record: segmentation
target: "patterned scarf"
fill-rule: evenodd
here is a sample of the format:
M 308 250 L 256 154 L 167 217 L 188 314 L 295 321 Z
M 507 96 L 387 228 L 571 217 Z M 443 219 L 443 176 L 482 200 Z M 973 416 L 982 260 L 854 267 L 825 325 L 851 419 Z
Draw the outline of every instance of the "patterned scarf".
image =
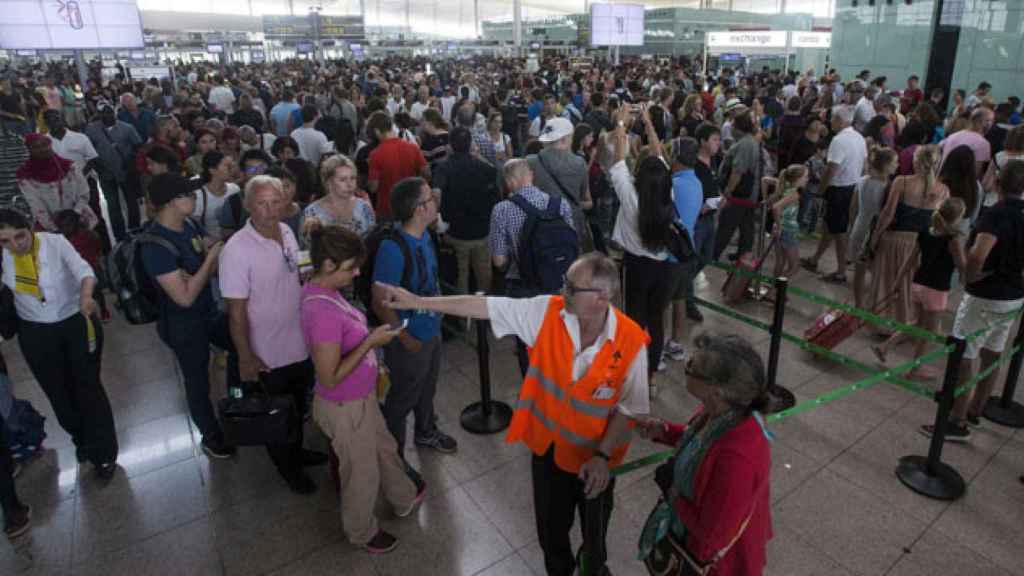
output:
M 39 285 L 38 258 L 41 244 L 39 236 L 34 233 L 32 250 L 25 254 L 19 254 L 12 252 L 12 256 L 14 264 L 15 292 L 32 295 L 41 301 L 45 300 Z

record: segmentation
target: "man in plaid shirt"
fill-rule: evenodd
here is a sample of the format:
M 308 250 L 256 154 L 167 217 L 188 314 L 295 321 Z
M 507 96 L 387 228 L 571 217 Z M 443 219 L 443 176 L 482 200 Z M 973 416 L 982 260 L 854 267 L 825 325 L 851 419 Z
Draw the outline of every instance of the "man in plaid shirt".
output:
M 517 260 L 521 231 L 526 221 L 527 214 L 510 200 L 506 199 L 496 204 L 491 214 L 489 237 L 489 247 L 494 265 L 505 272 L 506 296 L 517 297 L 527 294 L 520 278 L 517 265 Z M 546 209 L 551 196 L 533 185 L 533 172 L 528 162 L 524 159 L 513 159 L 504 164 L 503 177 L 511 196 L 518 195 L 524 198 L 532 205 L 542 210 Z M 517 340 L 517 353 L 521 369 L 525 375 L 528 359 L 524 345 Z M 568 202 L 563 200 L 560 206 L 560 214 L 570 226 L 574 226 L 571 208 Z

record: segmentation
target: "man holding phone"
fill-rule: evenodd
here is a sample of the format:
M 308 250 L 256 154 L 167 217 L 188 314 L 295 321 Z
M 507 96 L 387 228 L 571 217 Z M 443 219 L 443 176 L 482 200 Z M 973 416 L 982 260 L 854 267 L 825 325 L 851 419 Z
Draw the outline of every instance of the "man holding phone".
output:
M 375 284 L 373 288 L 373 312 L 382 321 L 394 327 L 406 323 L 407 328 L 394 340 L 384 348 L 385 362 L 390 371 L 391 384 L 382 410 L 388 427 L 397 442 L 399 455 L 404 454 L 406 421 L 410 411 L 415 415 L 415 444 L 445 453 L 454 453 L 457 449 L 456 441 L 438 429 L 435 421 L 434 400 L 439 373 L 441 354 L 440 315 L 423 311 L 404 311 L 400 314 L 383 304 L 385 293 Z M 390 205 L 401 239 L 407 245 L 403 248 L 394 240 L 386 239 L 381 242 L 376 254 L 373 271 L 373 281 L 382 283 L 400 285 L 404 275 L 412 292 L 421 296 L 439 295 L 437 255 L 428 227 L 438 219 L 439 200 L 423 178 L 411 177 L 397 182 L 390 192 Z M 406 275 L 405 266 L 412 266 Z

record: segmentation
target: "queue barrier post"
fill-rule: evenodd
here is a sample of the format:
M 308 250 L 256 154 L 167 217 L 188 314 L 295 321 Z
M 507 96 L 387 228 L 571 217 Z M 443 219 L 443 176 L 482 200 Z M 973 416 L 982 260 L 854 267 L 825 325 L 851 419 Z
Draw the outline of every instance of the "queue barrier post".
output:
M 901 458 L 895 472 L 901 482 L 919 494 L 938 500 L 955 500 L 964 494 L 966 487 L 963 477 L 953 468 L 940 460 L 945 437 L 945 429 L 953 406 L 960 368 L 966 346 L 965 339 L 948 336 L 947 343 L 953 346 L 953 352 L 948 356 L 942 388 L 937 397 L 938 405 L 932 436 L 927 457 L 912 455 Z
M 795 395 L 789 390 L 777 384 L 777 376 L 781 344 L 783 337 L 783 324 L 787 300 L 788 278 L 779 277 L 774 280 L 775 293 L 774 310 L 770 334 L 771 334 L 768 363 L 768 387 L 772 396 L 777 401 L 772 411 L 779 411 L 793 407 L 796 403 Z
M 1024 428 L 1024 406 L 1014 400 L 1017 382 L 1024 359 L 1024 332 L 1024 320 L 1020 320 L 1015 342 L 1015 351 L 1011 359 L 1003 390 L 1002 395 L 990 397 L 987 401 L 982 414 L 987 420 L 1006 426 L 1014 428 Z
M 490 323 L 486 320 L 480 319 L 475 321 L 477 332 L 477 346 L 478 366 L 481 395 L 481 401 L 469 405 L 461 412 L 460 421 L 463 428 L 474 434 L 493 434 L 503 431 L 509 426 L 512 416 L 512 408 L 506 403 L 493 400 L 491 393 L 488 332 Z M 483 296 L 484 292 L 478 292 L 477 296 Z

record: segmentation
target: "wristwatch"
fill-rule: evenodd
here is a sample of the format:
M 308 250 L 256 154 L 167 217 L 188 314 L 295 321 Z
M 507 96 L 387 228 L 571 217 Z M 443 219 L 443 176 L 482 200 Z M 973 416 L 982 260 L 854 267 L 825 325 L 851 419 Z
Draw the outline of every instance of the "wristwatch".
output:
M 610 460 L 610 456 L 600 450 L 595 451 L 595 456 L 601 458 L 607 462 L 611 461 Z

